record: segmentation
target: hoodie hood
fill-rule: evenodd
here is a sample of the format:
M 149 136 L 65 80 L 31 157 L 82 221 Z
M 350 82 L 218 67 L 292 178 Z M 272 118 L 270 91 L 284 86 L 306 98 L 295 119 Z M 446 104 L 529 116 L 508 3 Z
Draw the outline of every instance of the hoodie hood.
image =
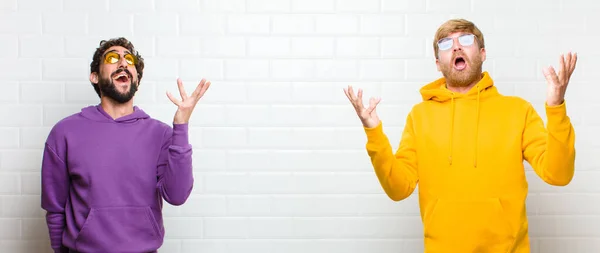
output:
M 130 114 L 116 119 L 114 119 L 104 110 L 100 104 L 86 107 L 81 110 L 82 116 L 91 120 L 108 123 L 134 123 L 142 119 L 146 119 L 150 116 L 142 110 L 136 106 L 133 107 L 134 111 Z
M 498 95 L 498 91 L 494 85 L 493 81 L 487 72 L 482 72 L 482 79 L 470 90 L 465 94 L 453 92 L 446 88 L 446 79 L 442 77 L 424 86 L 420 89 L 420 93 L 422 97 L 423 101 L 428 101 L 445 102 L 454 99 L 484 99 L 493 96 Z
M 442 103 L 450 102 L 451 110 L 451 122 L 449 122 L 450 132 L 450 141 L 448 161 L 450 165 L 452 165 L 453 153 L 453 144 L 455 113 L 455 101 L 460 100 L 476 100 L 477 102 L 476 107 L 472 109 L 475 110 L 475 117 L 472 122 L 476 125 L 474 149 L 474 159 L 473 163 L 474 167 L 477 167 L 479 124 L 480 101 L 488 98 L 499 95 L 499 94 L 488 72 L 482 72 L 482 79 L 466 93 L 459 93 L 451 91 L 446 87 L 446 79 L 443 77 L 436 80 L 422 87 L 420 91 L 423 101 L 432 101 Z

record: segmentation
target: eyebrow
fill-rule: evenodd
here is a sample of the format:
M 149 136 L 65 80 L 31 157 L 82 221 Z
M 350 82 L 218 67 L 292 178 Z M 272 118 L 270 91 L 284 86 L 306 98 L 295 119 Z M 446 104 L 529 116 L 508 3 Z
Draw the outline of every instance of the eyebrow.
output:
M 107 53 L 114 52 L 119 52 L 117 50 L 113 49 L 114 50 L 107 51 L 103 54 L 106 55 Z M 130 51 L 126 50 L 125 49 L 125 54 L 132 54 Z

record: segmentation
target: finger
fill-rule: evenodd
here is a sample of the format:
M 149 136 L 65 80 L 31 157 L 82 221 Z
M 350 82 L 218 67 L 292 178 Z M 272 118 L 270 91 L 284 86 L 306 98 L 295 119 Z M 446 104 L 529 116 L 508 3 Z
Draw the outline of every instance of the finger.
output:
M 576 65 L 577 59 L 577 53 L 574 53 L 571 63 L 570 67 L 569 68 L 569 79 L 570 77 L 570 76 L 574 71 Z
M 194 91 L 191 96 L 198 99 L 199 98 L 201 97 L 201 91 L 203 90 L 206 83 L 206 79 L 203 78 L 199 83 Z
M 358 111 L 358 107 L 355 101 L 355 97 L 353 91 L 352 86 L 348 86 L 348 88 L 343 90 L 345 91 L 345 93 L 352 105 L 355 109 L 357 111 Z
M 369 107 L 367 110 L 367 113 L 370 114 L 374 111 L 376 110 L 376 106 L 378 105 L 381 100 L 381 98 L 370 98 L 370 102 Z
M 182 82 L 180 78 L 177 78 L 177 81 L 178 87 L 182 100 L 185 100 L 187 98 L 187 94 L 186 93 Z
M 354 91 L 352 86 L 349 86 L 348 90 L 350 98 L 350 99 L 352 103 L 356 108 L 357 105 L 356 104 L 357 98 L 355 94 L 354 95 Z
M 362 89 L 359 88 L 357 93 L 357 97 L 356 102 L 359 109 L 362 110 L 364 109 L 364 106 L 362 100 L 362 93 L 363 93 Z
M 167 90 L 166 94 L 169 99 L 176 105 L 179 106 L 180 102 L 168 91 Z
M 552 68 L 551 66 L 544 69 L 544 75 L 546 79 L 550 84 L 554 85 L 558 85 L 558 77 L 553 67 Z
M 563 54 L 562 53 L 559 59 L 559 68 L 558 77 L 559 83 L 557 84 L 562 84 L 562 82 L 564 82 L 566 78 L 565 73 L 565 59 Z
M 208 89 L 210 87 L 211 83 L 210 81 L 207 81 L 204 86 L 201 90 L 199 96 L 200 99 Z

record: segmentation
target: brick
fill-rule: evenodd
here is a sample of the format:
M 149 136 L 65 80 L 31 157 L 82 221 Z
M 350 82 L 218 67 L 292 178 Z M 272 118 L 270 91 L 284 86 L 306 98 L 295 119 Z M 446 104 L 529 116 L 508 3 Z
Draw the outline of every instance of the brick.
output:
M 246 55 L 246 40 L 242 37 L 208 37 L 201 40 L 202 48 L 202 54 L 206 56 L 213 57 L 242 57 Z
M 336 7 L 337 11 L 341 12 L 362 13 L 367 13 L 378 12 L 380 9 L 381 0 L 374 1 L 352 0 L 337 0 Z
M 38 81 L 42 79 L 41 70 L 41 60 L 37 59 L 22 58 L 20 59 L 8 59 L 4 58 L 0 60 L 0 68 L 4 70 L 0 74 L 0 80 L 11 81 Z
M 133 19 L 133 30 L 134 34 L 138 35 L 167 35 L 172 36 L 177 34 L 178 30 L 178 16 L 174 13 L 163 12 L 154 13 L 134 14 Z
M 0 172 L 0 194 L 21 194 L 20 188 L 19 181 L 19 173 L 12 173 Z M 0 216 L 5 217 L 6 213 L 4 209 L 10 208 L 10 205 L 4 203 L 0 208 Z M 0 199 L 11 198 L 8 196 L 0 195 Z M 19 195 L 15 196 L 20 197 Z
M 89 64 L 85 60 L 81 59 L 44 59 L 42 62 L 42 76 L 43 80 L 52 81 L 63 81 L 65 80 L 70 81 L 81 80 L 82 78 L 85 80 L 89 80 Z
M 311 60 L 296 59 L 292 60 L 285 59 L 283 60 L 275 60 L 271 61 L 271 78 L 278 80 L 296 80 L 311 79 L 315 77 L 315 62 Z
M 429 46 L 424 39 L 417 38 L 403 37 L 389 37 L 381 40 L 381 53 L 383 57 L 388 58 L 424 58 L 426 51 L 426 47 Z M 433 58 L 430 58 L 430 61 L 435 62 Z
M 375 60 L 361 60 L 360 65 L 360 78 L 368 80 L 403 80 L 405 76 L 405 61 L 393 59 L 385 60 L 373 59 Z
M 19 11 L 40 11 L 53 12 L 57 12 L 61 11 L 61 1 L 59 0 L 38 1 L 36 0 L 19 0 L 18 7 Z
M 33 12 L 13 12 L 11 13 L 4 13 L 0 18 L 0 33 L 7 34 L 32 35 L 40 35 L 42 31 L 42 17 L 39 13 Z M 77 18 L 76 16 L 71 18 Z
M 0 10 L 7 11 L 16 11 L 17 9 L 17 0 L 5 0 L 7 1 L 2 1 L 0 4 Z
M 248 80 L 267 79 L 269 75 L 269 62 L 266 60 L 249 60 L 234 59 L 230 60 L 226 60 L 224 64 L 224 71 L 225 79 L 232 80 Z
M 238 15 L 234 15 L 228 16 L 227 23 L 227 33 L 232 34 L 265 34 L 269 33 L 270 29 L 270 19 L 268 15 L 254 14 L 242 14 Z
M 60 103 L 64 100 L 63 95 L 64 84 L 59 82 L 35 82 L 31 83 L 21 83 L 21 101 L 28 104 L 55 103 Z
M 53 13 L 51 12 L 42 14 L 42 19 L 43 31 L 45 34 L 62 35 L 85 35 L 87 30 L 86 25 L 88 21 L 87 14 L 76 11 L 71 12 Z
M 9 218 L 0 218 L 0 227 L 3 229 L 0 229 L 0 240 L 15 240 L 20 239 L 20 235 L 22 231 L 21 224 L 21 220 L 17 219 Z
M 0 148 L 18 148 L 20 143 L 19 142 L 19 128 L 14 127 L 10 128 L 8 127 L 0 127 L 0 138 L 3 142 L 0 142 Z
M 30 35 L 21 37 L 20 44 L 20 56 L 27 58 L 50 58 L 65 57 L 65 45 L 63 36 L 52 35 L 44 36 Z M 15 50 L 15 54 L 16 52 L 19 50 Z
M 292 0 L 291 5 L 292 11 L 298 13 L 312 13 L 329 12 L 333 12 L 335 9 L 335 4 L 336 0 Z
M 365 37 L 338 37 L 335 44 L 336 56 L 341 57 L 352 57 L 350 58 L 365 57 L 367 58 L 372 57 L 376 57 L 381 55 L 382 46 L 380 45 L 381 39 L 377 38 Z
M 382 0 L 381 6 L 382 8 L 382 12 L 387 13 L 424 13 L 426 9 L 426 2 L 421 1 L 399 0 Z
M 330 37 L 314 37 L 304 38 L 301 37 L 292 39 L 291 44 L 293 55 L 297 57 L 317 57 L 321 58 L 324 57 L 329 57 L 333 56 L 334 52 L 334 39 Z
M 7 120 L 0 121 L 0 127 L 18 127 L 37 126 L 41 126 L 42 122 L 42 107 L 37 105 L 9 105 L 0 107 L 0 118 L 5 119 L 11 119 Z
M 275 37 L 248 37 L 246 42 L 247 48 L 247 55 L 253 57 L 282 57 L 289 56 L 291 52 L 292 43 L 289 38 Z
M 323 80 L 334 80 L 338 81 L 345 80 L 357 80 L 359 73 L 359 65 L 357 60 L 316 60 L 316 78 Z
M 180 28 L 180 34 L 183 35 L 223 35 L 227 26 L 227 19 L 226 15 L 216 14 L 208 14 L 197 15 L 190 13 L 183 13 L 179 16 Z M 170 4 L 166 4 L 170 6 Z
M 104 11 L 108 11 L 108 0 L 63 0 L 63 8 L 67 11 L 86 11 L 95 12 Z
M 19 40 L 18 36 L 14 35 L 0 35 L 0 54 L 4 58 L 17 58 L 19 55 Z M 30 36 L 35 36 L 33 35 L 24 35 L 23 37 L 27 38 Z
M 275 12 L 279 13 L 284 12 L 289 12 L 291 8 L 291 4 L 290 0 L 246 0 L 246 11 L 250 13 L 271 12 Z
M 246 0 L 223 0 L 219 1 L 209 0 L 200 0 L 201 11 L 211 13 L 241 13 L 245 12 L 246 8 Z
M 316 22 L 313 16 L 301 14 L 297 15 L 288 15 L 280 14 L 278 15 L 274 15 L 271 19 L 272 24 L 271 27 L 271 32 L 274 34 L 311 34 L 315 32 L 315 28 Z
M 359 30 L 359 20 L 358 16 L 349 14 L 340 14 L 336 15 L 330 14 L 324 14 L 322 15 L 316 16 L 315 20 L 316 24 L 316 32 L 319 34 L 333 34 L 337 35 L 348 34 L 356 34 Z
M 177 239 L 198 238 L 203 237 L 203 233 L 202 229 L 205 225 L 202 218 L 198 217 L 187 217 L 185 218 L 165 218 L 164 221 L 165 225 L 166 233 L 169 234 L 169 238 Z
M 362 15 L 360 22 L 360 30 L 361 34 L 372 35 L 404 35 L 406 32 L 405 28 L 406 18 L 402 15 L 381 15 L 370 14 L 366 15 Z
M 132 26 L 133 28 L 133 15 L 126 11 L 120 8 L 129 8 L 121 4 L 115 4 L 111 3 L 110 7 L 112 10 L 108 13 L 102 13 L 94 12 L 90 13 L 89 18 L 89 23 L 88 30 L 91 35 L 113 38 L 114 37 L 131 37 L 133 34 Z M 114 10 L 116 6 L 120 6 L 116 8 L 119 10 Z

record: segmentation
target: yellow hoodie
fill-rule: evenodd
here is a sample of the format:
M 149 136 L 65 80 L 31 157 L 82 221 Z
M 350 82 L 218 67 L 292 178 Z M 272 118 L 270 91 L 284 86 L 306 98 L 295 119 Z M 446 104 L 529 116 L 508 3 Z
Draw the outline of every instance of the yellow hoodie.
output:
M 399 201 L 411 195 L 419 183 L 419 202 L 424 230 L 425 253 L 447 253 L 530 253 L 528 223 L 525 203 L 528 190 L 523 161 L 530 163 L 538 176 L 550 185 L 564 186 L 570 182 L 574 174 L 575 147 L 575 134 L 564 103 L 555 107 L 546 105 L 547 128 L 530 103 L 520 98 L 500 95 L 488 73 L 484 71 L 482 80 L 466 94 L 454 93 L 445 88 L 445 79 L 441 78 L 425 86 L 420 90 L 423 101 L 413 107 L 407 118 L 398 149 L 394 155 L 381 123 L 373 128 L 365 128 L 368 141 L 366 147 L 378 179 L 386 193 L 392 200 Z

